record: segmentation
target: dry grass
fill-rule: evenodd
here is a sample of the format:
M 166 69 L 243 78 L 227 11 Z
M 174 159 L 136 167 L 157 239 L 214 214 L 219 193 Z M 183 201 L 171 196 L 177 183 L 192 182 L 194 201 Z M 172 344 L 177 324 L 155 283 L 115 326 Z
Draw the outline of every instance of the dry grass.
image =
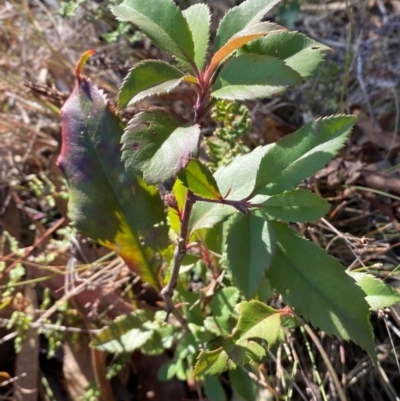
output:
M 347 149 L 328 167 L 304 184 L 330 200 L 333 208 L 326 220 L 301 228 L 304 234 L 336 256 L 349 268 L 370 271 L 399 287 L 400 239 L 400 199 L 398 141 L 400 114 L 399 89 L 400 1 L 359 1 L 348 1 L 353 10 L 343 1 L 303 5 L 296 27 L 315 39 L 332 47 L 334 51 L 315 79 L 301 89 L 272 102 L 252 104 L 253 136 L 261 144 L 279 138 L 314 116 L 337 111 L 356 111 L 359 115 L 359 123 Z M 51 290 L 61 298 L 66 284 L 64 266 L 71 262 L 71 248 L 78 260 L 77 272 L 107 294 L 120 293 L 123 284 L 131 278 L 114 257 L 107 261 L 100 260 L 108 253 L 72 232 L 65 237 L 55 232 L 60 227 L 66 227 L 65 183 L 55 164 L 60 142 L 59 110 L 73 84 L 73 67 L 83 50 L 95 48 L 100 56 L 88 68 L 88 73 L 113 99 L 122 78 L 132 60 L 156 55 L 146 41 L 130 46 L 124 41 L 110 46 L 100 39 L 106 27 L 102 21 L 90 25 L 85 20 L 88 11 L 81 11 L 72 19 L 63 21 L 45 0 L 10 0 L 0 4 L 0 231 L 0 252 L 8 269 L 23 260 L 29 279 L 57 275 L 59 279 Z M 329 400 L 339 399 L 338 389 L 333 382 L 330 368 L 335 371 L 350 400 L 400 400 L 400 378 L 397 357 L 400 348 L 400 326 L 399 307 L 373 316 L 379 365 L 375 371 L 370 359 L 356 347 L 317 333 L 329 363 L 321 355 L 308 333 L 288 333 L 288 342 L 271 352 L 269 361 L 261 371 L 265 374 L 258 384 L 281 399 L 293 389 L 291 400 L 324 400 L 321 383 Z M 38 361 L 42 376 L 39 393 L 25 394 L 23 399 L 57 400 L 78 399 L 91 379 L 101 374 L 88 362 L 97 356 L 86 348 L 92 327 L 72 313 L 62 324 L 75 327 L 81 334 L 78 341 L 79 352 L 71 350 L 72 341 L 64 341 L 64 357 L 59 351 L 53 359 Z M 117 379 L 121 399 L 148 399 L 144 390 L 130 389 L 132 382 L 147 389 L 154 376 L 148 365 L 158 366 L 165 361 L 134 355 Z M 0 383 L 0 397 L 12 397 L 12 377 L 16 376 L 22 387 L 33 385 L 17 374 L 25 367 L 4 340 L 14 338 L 10 332 L 0 326 Z M 3 327 L 13 312 L 31 304 L 36 315 L 43 298 L 43 287 L 21 286 L 9 297 L 2 294 L 0 316 Z M 166 399 L 183 395 L 197 400 L 197 393 L 181 383 L 173 382 L 175 388 L 162 387 Z M 32 335 L 33 348 L 23 348 L 21 356 L 49 348 L 47 343 L 40 344 L 35 331 Z M 3 230 L 12 235 L 18 242 L 19 251 L 15 253 Z M 175 107 L 182 110 L 181 100 L 172 99 Z M 8 275 L 0 277 L 0 285 L 6 285 Z M 128 388 L 139 397 L 129 398 Z M 121 302 L 120 309 L 129 311 L 128 306 Z M 34 276 L 29 266 L 41 272 Z M 222 9 L 221 1 L 214 8 Z

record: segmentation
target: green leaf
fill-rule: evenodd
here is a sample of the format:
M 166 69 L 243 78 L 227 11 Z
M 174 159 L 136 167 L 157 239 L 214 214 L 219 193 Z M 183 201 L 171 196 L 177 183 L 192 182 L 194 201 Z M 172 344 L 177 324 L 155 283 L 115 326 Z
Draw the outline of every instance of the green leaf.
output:
M 272 145 L 267 145 L 263 147 L 258 147 L 248 154 L 238 156 L 227 166 L 222 167 L 213 175 L 216 181 L 220 191 L 224 198 L 231 200 L 241 200 L 252 194 L 255 185 L 257 170 L 261 160 L 264 155 Z M 211 203 L 198 202 L 193 206 L 189 227 L 191 233 L 202 228 L 210 228 L 227 219 L 236 212 L 235 208 L 231 206 Z
M 238 345 L 249 339 L 258 338 L 267 341 L 269 348 L 273 346 L 279 338 L 281 327 L 280 316 L 278 311 L 258 301 L 253 300 L 249 302 L 244 302 L 238 305 L 239 319 L 234 336 Z
M 183 184 L 180 180 L 176 180 L 173 187 L 172 191 L 173 197 L 174 195 L 179 210 L 182 211 L 184 206 L 187 190 Z M 179 216 L 177 211 L 169 206 L 168 211 L 168 221 L 171 228 L 175 233 L 179 233 L 181 225 Z
M 241 52 L 256 54 L 268 55 L 279 59 L 284 60 L 285 64 L 300 74 L 301 77 L 308 78 L 314 73 L 324 58 L 325 52 L 331 49 L 330 48 L 309 38 L 303 34 L 298 32 L 277 32 L 258 39 L 244 46 L 241 50 Z
M 375 356 L 372 327 L 369 318 L 369 307 L 364 298 L 365 294 L 346 273 L 339 261 L 314 244 L 296 234 L 283 223 L 275 222 L 269 222 L 275 232 L 277 242 L 275 256 L 267 274 L 272 286 L 281 294 L 285 302 L 289 304 L 297 313 L 310 321 L 312 325 L 324 331 L 329 335 L 333 334 L 345 340 L 351 340 L 362 347 L 373 357 Z
M 369 274 L 365 273 L 351 272 L 347 272 L 357 283 L 361 288 L 367 295 L 365 298 L 369 305 L 371 310 L 377 311 L 394 305 L 400 303 L 400 293 L 390 286 L 386 284 L 381 280 Z
M 118 100 L 118 107 L 122 108 L 127 105 L 131 105 L 149 96 L 166 93 L 175 88 L 181 81 L 184 76 L 184 73 L 175 67 L 165 62 L 157 60 L 146 60 L 136 64 L 129 72 L 123 81 L 120 90 Z
M 211 332 L 219 336 L 223 336 L 230 335 L 236 323 L 235 320 L 229 317 L 215 316 L 208 316 L 204 321 L 204 327 Z
M 167 237 L 164 207 L 156 188 L 147 186 L 142 179 L 126 172 L 123 164 L 120 159 L 120 141 L 123 130 L 122 122 L 110 109 L 108 101 L 100 90 L 88 79 L 79 75 L 82 66 L 78 65 L 77 72 L 77 79 L 74 90 L 62 109 L 62 147 L 58 162 L 69 183 L 69 216 L 80 232 L 119 254 L 131 269 L 156 288 L 160 287 L 157 275 L 161 262 L 157 256 L 158 251 L 166 245 Z
M 271 10 L 274 6 L 280 2 L 280 0 L 247 0 L 240 5 L 231 9 L 224 17 L 221 21 L 218 28 L 215 40 L 214 49 L 216 51 L 222 47 L 233 35 L 242 30 L 259 22 L 265 14 Z
M 178 360 L 176 363 L 176 376 L 178 380 L 185 381 L 188 379 L 187 370 L 188 370 L 187 365 L 183 360 Z
M 200 161 L 196 159 L 192 159 L 186 167 L 179 172 L 178 178 L 182 181 L 183 185 L 195 194 L 201 197 L 209 199 L 218 200 L 222 199 L 222 196 L 219 191 L 218 186 L 214 178 L 209 170 Z
M 184 335 L 184 336 L 180 341 L 176 348 L 175 353 L 175 357 L 178 358 L 182 360 L 186 359 L 189 355 L 194 354 L 197 352 L 199 344 L 198 345 L 198 340 L 196 337 L 196 333 L 194 332 L 189 332 L 188 334 Z
M 248 373 L 242 368 L 238 367 L 230 371 L 229 372 L 229 380 L 233 387 L 236 391 L 244 400 L 249 401 L 253 401 L 258 400 L 259 391 L 259 387 L 255 380 L 251 379 Z M 251 370 L 251 366 L 247 367 Z
M 213 296 L 210 304 L 211 310 L 214 316 L 219 316 L 227 318 L 228 317 L 236 314 L 235 310 L 235 306 L 240 297 L 240 293 L 237 288 L 233 287 L 225 287 L 221 289 Z
M 177 368 L 177 364 L 176 361 L 172 360 L 167 362 L 160 366 L 157 375 L 158 380 L 162 381 L 166 381 L 170 380 L 175 376 Z
M 237 210 L 232 206 L 212 203 L 200 202 L 196 202 L 192 210 L 189 223 L 189 229 L 190 233 L 194 233 L 197 230 L 203 228 L 210 228 L 215 226 L 215 225 L 228 219 Z
M 231 335 L 224 339 L 223 346 L 213 351 L 208 351 L 202 350 L 199 355 L 195 367 L 194 374 L 197 378 L 206 375 L 218 375 L 229 369 L 233 369 L 238 365 L 242 365 L 250 362 L 251 361 L 259 361 L 265 354 L 265 348 L 253 341 L 248 340 L 237 346 L 233 340 Z
M 275 248 L 275 237 L 274 232 L 269 223 L 259 216 L 250 213 L 244 215 L 238 214 L 233 218 L 233 222 L 230 226 L 227 238 L 227 248 L 228 266 L 235 284 L 247 299 L 251 298 L 257 290 L 260 281 L 263 274 L 271 264 Z
M 144 329 L 142 324 L 151 317 L 141 312 L 134 312 L 134 313 L 121 317 L 107 326 L 98 333 L 91 342 L 91 346 L 100 350 L 111 353 L 116 353 L 131 352 L 143 346 L 153 335 L 153 331 Z
M 172 0 L 157 0 L 156 6 L 153 1 L 133 0 L 125 0 L 120 5 L 110 8 L 119 21 L 130 21 L 140 29 L 156 46 L 174 56 L 175 56 L 180 63 L 186 66 L 194 62 L 194 45 L 191 32 L 188 24 L 181 11 Z
M 285 137 L 271 146 L 264 155 L 259 166 L 254 190 L 254 194 L 274 195 L 292 188 L 321 168 L 331 159 L 335 156 L 342 147 L 347 139 L 356 120 L 354 116 L 335 116 L 319 119 L 305 125 L 294 133 Z
M 266 351 L 264 347 L 256 342 L 251 340 L 247 340 L 237 344 L 231 335 L 224 339 L 223 348 L 229 356 L 230 360 L 228 367 L 231 369 L 238 365 L 242 365 L 247 363 L 260 361 L 265 355 Z
M 295 71 L 289 67 L 282 61 L 276 58 L 264 55 L 250 54 L 241 54 L 226 63 L 219 74 L 216 81 L 213 86 L 211 96 L 219 99 L 236 100 L 243 100 L 267 97 L 283 92 L 289 87 L 303 82 L 303 78 Z
M 199 299 L 201 294 L 195 293 L 186 288 L 187 287 L 178 282 L 176 289 L 176 293 L 180 295 L 179 296 L 178 300 L 183 303 L 182 312 L 189 323 L 192 323 L 198 326 L 202 326 L 205 317 L 200 305 Z
M 169 324 L 164 326 L 159 326 L 164 323 L 157 323 L 151 321 L 143 323 L 143 328 L 152 331 L 152 335 L 141 348 L 141 353 L 148 355 L 159 355 L 163 354 L 166 350 L 171 348 L 173 344 L 176 339 L 175 327 Z
M 209 71 L 214 71 L 218 66 L 225 58 L 244 45 L 260 37 L 273 32 L 280 31 L 284 30 L 284 28 L 276 24 L 268 22 L 263 22 L 247 27 L 233 36 L 228 42 L 215 53 L 211 60 L 209 67 Z
M 220 382 L 216 377 L 212 376 L 206 376 L 204 380 L 204 390 L 205 394 L 208 398 L 211 401 L 223 401 L 227 399 L 226 394 L 223 387 Z
M 229 366 L 229 357 L 227 353 L 221 347 L 217 349 L 212 351 L 206 351 L 202 350 L 199 355 L 197 362 L 194 369 L 194 377 L 200 377 L 206 375 L 210 375 L 215 376 L 220 374 L 227 370 Z
M 257 292 L 254 298 L 260 301 L 261 301 L 265 302 L 273 297 L 273 292 L 270 286 L 270 284 L 268 280 L 266 278 L 264 274 L 260 281 Z
M 183 11 L 183 14 L 187 21 L 192 34 L 194 45 L 194 60 L 197 67 L 200 71 L 203 69 L 206 59 L 207 51 L 209 43 L 210 31 L 211 16 L 209 8 L 206 4 L 195 4 Z
M 263 203 L 257 206 L 258 207 L 265 212 L 266 216 L 270 219 L 278 219 L 286 221 L 297 222 L 315 221 L 323 216 L 328 212 L 330 207 L 329 203 L 316 194 L 306 190 L 300 189 L 286 191 L 281 194 L 271 196 Z
M 182 126 L 183 122 L 177 115 L 173 114 L 162 108 L 152 108 L 144 112 L 138 114 L 131 120 L 122 137 L 122 160 L 125 161 L 125 166 L 128 171 L 142 172 L 144 180 L 149 184 L 157 184 L 165 181 L 177 174 L 183 168 L 188 164 L 192 157 L 197 154 L 200 135 L 200 129 L 198 125 L 190 126 Z
M 301 173 L 308 170 L 307 174 L 312 174 L 313 170 L 302 164 L 300 169 L 292 168 L 291 164 L 302 163 L 301 150 L 307 151 L 306 147 L 316 147 L 314 157 L 311 151 L 305 155 L 308 161 L 319 161 L 324 155 L 319 154 L 318 141 L 321 135 L 314 129 L 312 124 L 308 124 L 294 134 L 293 140 L 282 140 L 277 143 L 256 148 L 251 152 L 245 155 L 236 157 L 232 163 L 219 169 L 214 175 L 221 194 L 229 200 L 239 200 L 249 197 L 253 193 L 262 193 L 271 194 L 283 192 L 285 188 L 286 181 L 280 176 L 291 179 L 291 171 L 302 174 L 300 180 L 294 184 L 289 181 L 291 187 L 309 176 Z M 191 232 L 203 227 L 209 228 L 226 219 L 236 211 L 232 206 L 203 203 L 199 202 L 194 206 L 191 221 Z M 334 154 L 344 141 L 350 130 L 354 118 L 339 116 L 339 121 L 334 117 L 322 120 L 327 121 L 332 125 L 347 123 L 343 128 L 344 132 L 340 131 L 324 133 L 329 138 L 323 139 L 327 142 L 322 149 L 328 148 Z M 259 189 L 256 184 L 257 178 L 260 186 L 265 185 L 261 179 L 264 172 L 273 187 L 275 180 L 279 179 L 279 190 L 270 191 L 265 189 Z M 260 164 L 263 159 L 268 159 L 268 164 L 264 161 L 264 170 L 259 169 Z M 278 167 L 273 167 L 272 157 L 276 158 Z M 286 163 L 288 166 L 287 171 L 280 171 L 280 168 L 285 169 Z M 323 160 L 329 161 L 329 157 Z M 293 147 L 294 158 L 292 154 Z M 272 168 L 273 172 L 269 173 Z M 268 156 L 270 154 L 275 156 Z
M 258 147 L 249 153 L 244 155 L 237 156 L 229 165 L 219 168 L 214 175 L 220 191 L 225 198 L 231 200 L 241 200 L 251 195 L 255 185 L 258 167 L 263 157 L 268 151 L 273 144 L 270 144 L 263 147 Z

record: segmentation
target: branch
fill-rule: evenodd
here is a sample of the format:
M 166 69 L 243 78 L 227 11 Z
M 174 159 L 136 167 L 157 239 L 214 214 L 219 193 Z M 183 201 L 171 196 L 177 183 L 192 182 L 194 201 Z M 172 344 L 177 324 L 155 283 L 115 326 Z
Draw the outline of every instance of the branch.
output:
M 175 308 L 172 298 L 178 280 L 180 267 L 187 251 L 187 243 L 189 239 L 189 224 L 192 208 L 197 199 L 191 190 L 187 190 L 185 202 L 181 219 L 181 225 L 178 240 L 174 251 L 173 266 L 170 278 L 166 286 L 161 291 L 161 295 L 165 302 L 165 309 L 167 313 L 166 321 L 172 312 L 174 315 L 181 324 L 183 328 L 187 327 L 187 323 L 183 317 Z M 194 108 L 194 124 L 200 125 L 202 119 L 206 113 L 207 107 L 210 97 L 210 82 L 204 78 L 200 72 L 196 71 L 196 75 L 199 81 L 199 87 L 198 94 Z
M 172 298 L 175 287 L 176 287 L 179 274 L 180 267 L 187 251 L 188 231 L 190 217 L 192 209 L 196 199 L 193 193 L 188 190 L 185 201 L 181 223 L 181 226 L 177 244 L 174 251 L 174 262 L 170 278 L 166 286 L 161 290 L 161 294 L 165 302 L 165 309 L 167 312 L 167 320 L 169 315 L 175 308 Z

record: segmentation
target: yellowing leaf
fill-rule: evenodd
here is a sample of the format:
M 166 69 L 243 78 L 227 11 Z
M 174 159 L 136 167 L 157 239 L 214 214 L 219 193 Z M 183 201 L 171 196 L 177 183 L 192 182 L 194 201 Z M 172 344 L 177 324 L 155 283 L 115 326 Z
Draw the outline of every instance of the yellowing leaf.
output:
M 120 141 L 123 130 L 122 122 L 112 111 L 103 93 L 88 79 L 79 74 L 83 66 L 79 65 L 75 87 L 70 97 L 62 108 L 62 147 L 58 162 L 69 183 L 69 216 L 77 228 L 85 235 L 117 252 L 131 269 L 156 288 L 160 288 L 157 272 L 162 264 L 157 252 L 166 245 L 167 237 L 164 207 L 156 188 L 148 186 L 134 174 L 127 173 L 120 159 Z
M 218 186 L 214 178 L 209 170 L 200 161 L 196 159 L 192 159 L 186 167 L 185 169 L 181 170 L 178 176 L 182 183 L 187 188 L 195 194 L 204 198 L 216 200 L 222 199 L 222 196 L 219 191 Z

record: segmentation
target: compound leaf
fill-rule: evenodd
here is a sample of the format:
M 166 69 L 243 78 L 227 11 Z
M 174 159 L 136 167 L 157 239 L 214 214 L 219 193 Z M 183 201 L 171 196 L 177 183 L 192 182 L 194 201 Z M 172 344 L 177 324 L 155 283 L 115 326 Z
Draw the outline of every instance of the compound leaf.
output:
M 314 73 L 324 58 L 325 54 L 330 48 L 309 38 L 303 34 L 298 32 L 273 32 L 246 45 L 239 51 L 247 53 L 267 55 L 277 58 L 284 61 L 286 65 L 299 73 L 301 77 L 308 78 Z
M 122 108 L 127 105 L 131 105 L 149 96 L 166 93 L 175 88 L 181 81 L 184 76 L 184 73 L 175 67 L 165 62 L 157 60 L 145 60 L 135 65 L 129 72 L 123 81 L 120 90 L 118 100 L 118 107 Z
M 110 8 L 119 21 L 129 21 L 138 27 L 156 46 L 174 56 L 183 65 L 187 67 L 194 62 L 194 45 L 191 32 L 187 21 L 184 17 L 181 11 L 172 0 L 157 0 L 156 7 L 153 1 L 133 0 L 125 0 L 120 5 Z
M 144 180 L 149 184 L 157 184 L 165 181 L 175 175 L 188 164 L 192 157 L 196 155 L 200 136 L 200 129 L 198 125 L 190 126 L 183 126 L 182 119 L 162 108 L 152 108 L 138 114 L 131 120 L 122 137 L 122 160 L 125 161 L 125 166 L 128 171 L 142 172 Z
M 303 82 L 303 78 L 294 70 L 286 65 L 283 61 L 273 57 L 255 54 L 241 54 L 226 63 L 219 74 L 216 81 L 213 86 L 211 96 L 219 99 L 238 100 L 245 100 L 271 96 L 283 92 L 289 87 Z
M 229 39 L 238 32 L 259 22 L 265 14 L 271 10 L 274 6 L 280 2 L 280 0 L 247 0 L 240 5 L 229 10 L 229 11 L 220 22 L 216 35 L 214 47 L 215 51 L 218 51 L 223 45 L 229 41 Z
M 294 308 L 295 312 L 310 321 L 312 325 L 324 331 L 329 335 L 333 334 L 345 340 L 351 340 L 362 347 L 373 357 L 375 356 L 372 327 L 369 318 L 369 308 L 363 292 L 346 272 L 337 259 L 329 255 L 321 248 L 296 234 L 284 224 L 276 221 L 270 223 L 275 233 L 277 242 L 275 256 L 267 274 L 271 284 L 282 296 L 285 302 Z
M 221 167 L 214 175 L 221 194 L 226 198 L 230 200 L 240 200 L 252 194 L 255 183 L 258 167 L 263 156 L 271 145 L 262 147 L 258 147 L 248 154 L 238 156 L 227 166 Z M 236 210 L 233 206 L 201 202 L 196 202 L 193 208 L 189 226 L 191 233 L 202 228 L 210 228 L 219 223 L 224 221 L 232 215 Z
M 194 45 L 194 60 L 197 67 L 200 71 L 203 69 L 206 59 L 207 51 L 209 43 L 210 31 L 211 16 L 209 8 L 206 4 L 200 4 L 195 4 L 186 9 L 183 14 L 187 21 L 192 34 Z
M 271 196 L 263 203 L 257 206 L 262 210 L 269 219 L 277 219 L 286 221 L 297 222 L 315 221 L 325 215 L 330 209 L 329 203 L 316 194 L 306 190 L 300 189 L 286 191 L 281 194 Z
M 323 118 L 309 123 L 305 125 L 294 133 L 278 141 L 269 148 L 261 160 L 258 171 L 254 191 L 255 194 L 275 195 L 284 191 L 292 188 L 300 183 L 304 179 L 310 176 L 336 155 L 343 146 L 348 137 L 355 122 L 355 117 L 342 115 Z
M 262 276 L 271 264 L 275 248 L 275 235 L 268 221 L 266 221 L 260 216 L 249 213 L 245 216 L 238 213 L 234 218 L 229 228 L 229 232 L 227 238 L 227 248 L 228 266 L 232 274 L 233 281 L 247 299 L 251 298 L 257 290 Z
M 400 293 L 393 288 L 386 284 L 381 280 L 371 275 L 366 273 L 352 272 L 347 272 L 357 283 L 361 288 L 367 295 L 366 300 L 370 306 L 371 310 L 377 311 L 394 305 L 400 303 Z
M 120 141 L 124 127 L 119 118 L 112 112 L 104 95 L 90 80 L 80 75 L 81 66 L 78 62 L 77 79 L 74 90 L 62 109 L 62 147 L 58 162 L 69 183 L 69 216 L 77 228 L 85 235 L 97 242 L 113 250 L 123 258 L 129 267 L 154 287 L 159 288 L 157 273 L 161 263 L 157 256 L 158 250 L 166 245 L 167 235 L 164 225 L 160 224 L 165 218 L 164 207 L 156 188 L 147 186 L 142 179 L 126 172 L 120 158 Z

